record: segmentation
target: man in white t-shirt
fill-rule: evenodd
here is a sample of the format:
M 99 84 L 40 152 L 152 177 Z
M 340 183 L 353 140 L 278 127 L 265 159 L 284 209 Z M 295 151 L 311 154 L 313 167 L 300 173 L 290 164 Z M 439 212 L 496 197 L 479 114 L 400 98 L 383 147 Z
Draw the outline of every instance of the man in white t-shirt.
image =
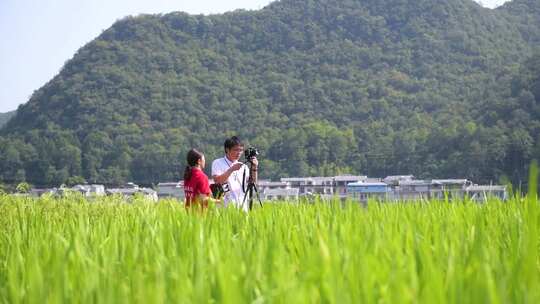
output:
M 224 142 L 225 157 L 214 160 L 212 164 L 212 175 L 214 182 L 223 185 L 224 190 L 226 191 L 224 197 L 224 205 L 233 204 L 237 207 L 242 209 L 248 212 L 248 202 L 244 202 L 245 193 L 244 192 L 243 186 L 247 188 L 248 179 L 251 173 L 254 184 L 257 180 L 257 172 L 258 162 L 256 158 L 252 158 L 251 161 L 252 165 L 251 170 L 244 163 L 238 162 L 244 151 L 244 145 L 237 136 L 233 136 Z

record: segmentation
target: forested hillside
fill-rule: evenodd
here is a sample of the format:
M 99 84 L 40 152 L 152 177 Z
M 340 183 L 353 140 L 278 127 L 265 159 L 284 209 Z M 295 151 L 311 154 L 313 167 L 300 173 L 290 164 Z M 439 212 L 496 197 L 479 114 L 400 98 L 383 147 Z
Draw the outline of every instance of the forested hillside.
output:
M 56 77 L 37 91 L 0 133 L 0 178 L 5 182 L 28 181 L 35 184 L 58 184 L 78 175 L 89 181 L 113 184 L 129 181 L 148 184 L 181 178 L 186 150 L 195 147 L 205 152 L 208 162 L 222 154 L 222 143 L 227 136 L 237 134 L 261 150 L 261 176 L 266 178 L 351 173 L 379 176 L 410 173 L 420 177 L 461 177 L 483 182 L 508 178 L 517 183 L 526 177 L 526 168 L 532 159 L 540 156 L 539 77 L 540 13 L 538 1 L 516 0 L 494 10 L 483 8 L 471 0 L 281 0 L 258 11 L 237 11 L 220 15 L 202 16 L 175 13 L 124 18 L 79 50 Z
M 15 111 L 10 111 L 12 112 L 0 113 L 0 128 L 4 126 L 11 117 L 13 117 L 15 113 Z

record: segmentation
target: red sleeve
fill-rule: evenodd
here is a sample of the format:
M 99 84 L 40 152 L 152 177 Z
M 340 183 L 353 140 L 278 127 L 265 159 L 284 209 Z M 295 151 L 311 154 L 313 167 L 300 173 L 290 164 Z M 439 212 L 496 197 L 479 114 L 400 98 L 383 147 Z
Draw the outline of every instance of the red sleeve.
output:
M 205 174 L 201 172 L 200 178 L 198 183 L 197 184 L 197 189 L 196 193 L 207 195 L 209 195 L 211 194 L 211 190 L 210 190 L 208 178 Z

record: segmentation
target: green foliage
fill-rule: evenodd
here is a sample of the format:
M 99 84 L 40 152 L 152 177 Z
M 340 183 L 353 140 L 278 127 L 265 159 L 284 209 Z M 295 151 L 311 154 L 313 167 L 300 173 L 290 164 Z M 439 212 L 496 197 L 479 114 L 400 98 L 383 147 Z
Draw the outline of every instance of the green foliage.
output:
M 20 182 L 16 187 L 16 191 L 20 193 L 29 193 L 31 189 L 31 185 L 25 182 Z
M 10 111 L 12 112 L 0 113 L 0 129 L 14 116 L 16 112 L 14 111 Z
M 492 200 L 483 204 L 461 201 L 446 203 L 441 201 L 386 204 L 372 202 L 363 207 L 356 203 L 268 204 L 247 215 L 235 208 L 210 210 L 204 213 L 188 212 L 176 201 L 146 202 L 141 197 L 127 203 L 120 197 L 93 198 L 90 204 L 79 193 L 60 198 L 45 197 L 37 199 L 0 195 L 0 287 L 0 303 L 34 302 L 119 303 L 248 303 L 259 302 L 282 303 L 516 303 L 538 303 L 540 299 L 540 258 L 538 248 L 539 211 L 536 196 L 518 197 L 506 202 Z
M 285 0 L 274 2 L 260 11 L 237 11 L 221 15 L 199 16 L 177 13 L 123 18 L 79 50 L 56 77 L 37 91 L 0 133 L 0 180 L 11 183 L 27 180 L 35 184 L 48 185 L 64 183 L 70 176 L 81 176 L 90 182 L 118 184 L 128 181 L 147 184 L 180 179 L 186 153 L 192 146 L 204 152 L 208 161 L 221 156 L 224 138 L 236 133 L 262 150 L 260 175 L 263 179 L 287 176 L 353 173 L 380 176 L 411 173 L 421 178 L 438 177 L 464 177 L 480 182 L 496 181 L 505 175 L 514 185 L 527 178 L 527 167 L 531 160 L 540 157 L 539 99 L 540 93 L 540 55 L 534 53 L 540 43 L 540 11 L 536 0 L 515 0 L 496 10 L 485 9 L 470 0 L 421 1 L 415 0 Z
M 80 184 L 85 184 L 86 182 L 86 180 L 81 176 L 72 176 L 67 179 L 65 184 L 70 187 Z

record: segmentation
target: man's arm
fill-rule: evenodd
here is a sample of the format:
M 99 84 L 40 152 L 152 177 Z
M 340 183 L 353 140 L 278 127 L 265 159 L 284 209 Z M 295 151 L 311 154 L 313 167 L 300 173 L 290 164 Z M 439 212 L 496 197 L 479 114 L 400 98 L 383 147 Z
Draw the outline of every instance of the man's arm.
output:
M 212 177 L 215 183 L 222 184 L 226 183 L 231 174 L 235 171 L 239 170 L 243 165 L 242 163 L 235 163 L 224 172 L 225 173 L 215 175 L 214 173 L 212 176 Z

